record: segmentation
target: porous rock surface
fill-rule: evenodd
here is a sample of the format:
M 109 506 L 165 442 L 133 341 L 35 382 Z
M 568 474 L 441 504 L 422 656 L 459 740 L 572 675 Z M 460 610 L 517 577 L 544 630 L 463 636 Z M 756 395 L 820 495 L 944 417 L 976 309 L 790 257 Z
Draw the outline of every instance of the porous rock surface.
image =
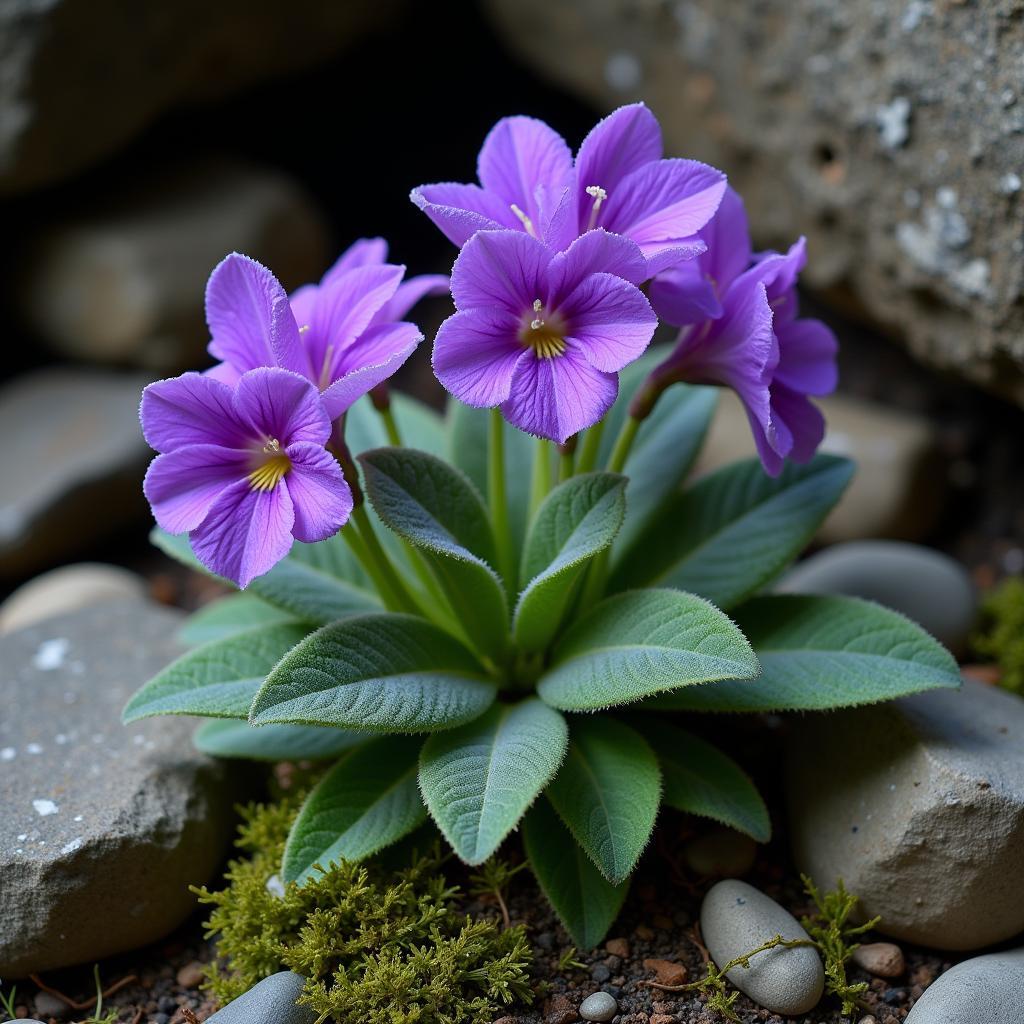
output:
M 1007 939 L 1024 929 L 1024 907 L 1019 888 L 1024 871 L 1024 699 L 991 686 L 966 679 L 961 690 L 934 691 L 887 704 L 805 716 L 794 722 L 794 733 L 787 745 L 786 776 L 791 838 L 796 865 L 823 887 L 832 889 L 840 878 L 859 899 L 861 916 L 881 915 L 880 932 L 930 948 L 972 951 Z
M 101 958 L 155 941 L 179 924 L 197 905 L 187 886 L 206 882 L 220 862 L 233 826 L 232 805 L 239 795 L 233 772 L 192 749 L 193 721 L 174 718 L 153 719 L 125 727 L 120 722 L 121 709 L 134 690 L 181 652 L 173 637 L 182 617 L 178 613 L 139 601 L 109 603 L 57 617 L 0 638 L 0 692 L 4 697 L 0 726 L 0 868 L 3 894 L 3 926 L 0 930 L 0 973 L 5 979 Z
M 661 118 L 670 151 L 720 165 L 746 199 L 758 241 L 778 246 L 806 234 L 811 254 L 805 280 L 817 288 L 829 287 L 905 339 L 919 357 L 971 376 L 1024 402 L 1024 300 L 1024 88 L 1024 20 L 1021 0 L 962 3 L 951 0 L 757 0 L 682 0 L 643 4 L 628 0 L 487 0 L 496 23 L 521 56 L 545 75 L 608 108 L 643 98 Z

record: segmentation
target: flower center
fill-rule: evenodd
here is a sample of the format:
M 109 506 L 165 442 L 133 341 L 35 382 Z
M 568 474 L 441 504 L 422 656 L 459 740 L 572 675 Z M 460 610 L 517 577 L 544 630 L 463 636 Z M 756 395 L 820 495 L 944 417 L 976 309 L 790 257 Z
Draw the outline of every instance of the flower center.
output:
M 533 349 L 536 356 L 541 359 L 549 359 L 563 355 L 566 349 L 560 317 L 556 314 L 545 314 L 551 318 L 546 322 L 542 317 L 544 310 L 541 299 L 535 299 L 533 305 L 533 318 L 520 330 L 520 340 Z
M 585 192 L 594 199 L 590 214 L 587 231 L 593 230 L 596 227 L 599 213 L 602 204 L 608 197 L 607 191 L 602 187 L 598 185 L 590 185 L 585 188 Z
M 268 491 L 273 489 L 287 473 L 291 467 L 290 459 L 281 449 L 278 439 L 270 438 L 263 446 L 263 453 L 269 457 L 255 469 L 249 473 L 248 478 L 254 490 Z

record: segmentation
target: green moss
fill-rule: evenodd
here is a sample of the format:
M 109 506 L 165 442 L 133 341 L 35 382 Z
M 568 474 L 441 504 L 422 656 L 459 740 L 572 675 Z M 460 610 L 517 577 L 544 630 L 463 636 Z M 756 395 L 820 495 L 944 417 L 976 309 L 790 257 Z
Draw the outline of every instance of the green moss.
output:
M 308 978 L 300 1001 L 313 1008 L 319 1022 L 382 1024 L 486 1024 L 514 1000 L 530 1003 L 529 968 L 533 958 L 522 928 L 500 929 L 493 921 L 475 921 L 455 911 L 456 892 L 439 872 L 439 856 L 412 856 L 397 870 L 345 863 L 330 867 L 301 886 L 289 884 L 281 898 L 267 889 L 267 881 L 278 872 L 289 828 L 301 803 L 299 793 L 269 805 L 253 805 L 245 809 L 237 846 L 247 855 L 229 863 L 224 890 L 195 889 L 201 902 L 212 905 L 207 934 L 216 935 L 220 962 L 207 967 L 207 986 L 222 1003 L 238 997 L 263 978 L 288 968 Z
M 973 647 L 979 655 L 994 659 L 1002 671 L 1000 685 L 1011 691 L 1024 694 L 1024 578 L 1011 576 L 985 598 L 982 604 L 982 625 L 979 631 L 973 638 Z

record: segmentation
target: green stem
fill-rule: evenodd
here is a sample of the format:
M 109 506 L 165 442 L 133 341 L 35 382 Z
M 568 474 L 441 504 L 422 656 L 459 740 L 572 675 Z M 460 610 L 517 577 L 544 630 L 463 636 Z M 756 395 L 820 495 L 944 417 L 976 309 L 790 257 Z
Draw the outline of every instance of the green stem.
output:
M 491 412 L 489 435 L 488 481 L 488 501 L 494 529 L 497 552 L 498 570 L 510 595 L 514 594 L 516 586 L 512 544 L 507 505 L 504 446 L 504 422 L 499 410 L 495 407 Z
M 572 452 L 563 449 L 560 456 L 559 465 L 559 482 L 563 482 L 571 478 L 574 474 L 574 456 Z
M 398 574 L 380 543 L 377 537 L 364 505 L 360 504 L 354 508 L 351 518 L 365 547 L 368 564 L 364 566 L 378 585 L 386 604 L 392 603 L 392 610 L 419 615 L 420 610 L 415 600 Z M 391 603 L 386 597 L 391 594 Z M 375 568 L 370 570 L 370 563 Z
M 537 439 L 535 445 L 531 484 L 529 515 L 531 520 L 536 513 L 551 488 L 552 480 L 552 460 L 548 442 L 542 439 Z
M 642 421 L 629 415 L 624 422 L 614 446 L 607 467 L 609 471 L 618 473 L 622 472 Z
M 576 473 L 584 473 L 593 471 L 596 466 L 603 434 L 605 427 L 606 420 L 602 419 L 588 430 L 586 432 L 582 449 L 576 467 Z
M 359 563 L 370 577 L 373 584 L 385 606 L 389 610 L 399 610 L 400 603 L 396 595 L 390 586 L 388 581 L 380 572 L 377 564 L 369 554 L 354 522 L 351 522 L 341 529 L 341 536 L 352 551 Z
M 388 439 L 389 444 L 395 447 L 402 447 L 402 440 L 392 408 L 390 406 L 377 410 L 383 422 Z

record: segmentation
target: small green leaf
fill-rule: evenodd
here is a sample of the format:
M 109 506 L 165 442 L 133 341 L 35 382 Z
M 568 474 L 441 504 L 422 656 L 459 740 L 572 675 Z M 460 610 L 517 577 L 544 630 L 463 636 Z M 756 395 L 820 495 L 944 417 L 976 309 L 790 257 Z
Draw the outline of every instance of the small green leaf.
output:
M 370 501 L 383 522 L 395 533 L 422 549 L 470 642 L 485 655 L 498 656 L 505 650 L 508 631 L 508 608 L 502 584 L 492 567 L 496 562 L 494 538 L 484 502 L 467 477 L 437 457 L 408 449 L 385 448 L 366 452 L 359 457 Z
M 292 623 L 296 621 L 290 614 L 249 593 L 237 593 L 211 602 L 192 614 L 179 631 L 178 638 L 188 646 L 196 646 L 216 640 L 220 640 L 255 628 Z
M 548 797 L 579 844 L 612 885 L 620 884 L 632 871 L 652 832 L 660 800 L 661 777 L 656 757 L 644 740 L 628 726 L 607 716 L 581 716 L 573 719 L 569 749 L 565 762 L 547 790 Z
M 572 478 L 556 487 L 545 499 L 531 525 L 523 554 L 521 578 L 529 582 L 520 597 L 514 617 L 514 634 L 519 646 L 531 651 L 543 650 L 555 635 L 575 592 L 575 586 L 592 557 L 610 545 L 622 523 L 626 507 L 625 492 L 626 478 L 617 474 L 589 473 Z
M 598 871 L 561 822 L 546 800 L 539 800 L 524 818 L 522 829 L 525 849 L 530 866 L 544 894 L 576 945 L 583 950 L 593 949 L 602 941 L 618 915 L 628 891 L 629 881 L 612 886 Z
M 662 691 L 725 678 L 750 678 L 758 674 L 758 662 L 742 633 L 721 611 L 700 598 L 674 590 L 631 591 L 609 597 L 571 627 L 554 649 L 553 664 L 538 685 L 538 693 L 547 703 L 564 710 L 591 710 L 635 701 Z
M 488 681 L 474 657 L 453 637 L 425 620 L 410 616 L 384 613 L 350 617 L 317 630 L 290 652 L 270 675 L 252 703 L 249 720 L 254 724 L 282 723 L 334 725 L 343 728 L 388 733 L 421 732 L 450 728 L 475 719 L 491 705 L 497 692 L 494 684 Z
M 183 655 L 147 683 L 131 698 L 122 715 L 124 723 L 161 714 L 193 715 L 222 718 L 245 718 L 252 700 L 266 677 L 282 657 L 307 635 L 307 626 L 300 624 L 283 624 L 275 626 L 260 627 L 205 644 Z
M 423 747 L 420 766 L 420 787 L 431 814 L 449 843 L 464 862 L 476 866 L 491 856 L 558 769 L 566 750 L 568 730 L 562 715 L 532 697 L 517 704 L 499 704 L 468 725 L 429 737 Z
M 710 818 L 745 833 L 760 842 L 767 842 L 771 835 L 770 817 L 764 802 L 750 778 L 732 759 L 696 735 L 651 716 L 643 716 L 632 723 L 650 744 L 658 756 L 664 781 L 663 801 L 669 806 L 688 813 Z
M 849 484 L 854 468 L 850 460 L 821 454 L 805 466 L 787 464 L 778 478 L 767 477 L 757 458 L 734 463 L 709 474 L 666 503 L 644 533 L 621 556 L 610 584 L 612 590 L 661 584 L 697 593 L 723 608 L 731 608 L 778 576 L 806 545 Z
M 307 726 L 279 724 L 255 727 L 246 721 L 228 720 L 210 720 L 200 725 L 193 737 L 194 746 L 202 752 L 216 757 L 275 762 L 287 760 L 321 760 L 332 759 L 342 752 L 367 741 L 368 734 L 323 726 Z
M 464 472 L 482 495 L 488 492 L 488 446 L 486 442 L 490 427 L 490 410 L 469 407 L 453 399 L 448 404 L 447 414 L 448 442 L 446 457 L 455 466 Z M 518 553 L 522 548 L 529 518 L 530 484 L 536 439 L 503 421 L 503 446 L 505 461 L 506 493 L 509 524 L 514 550 Z
M 421 741 L 412 737 L 390 736 L 375 739 L 344 754 L 310 793 L 303 805 L 289 835 L 283 859 L 282 876 L 285 883 L 302 882 L 316 873 L 315 864 L 324 867 L 341 860 L 360 861 L 409 834 L 428 816 L 416 785 L 417 755 Z
M 651 703 L 658 707 L 734 712 L 788 710 L 819 710 L 873 703 L 935 688 L 957 688 L 961 682 L 956 662 L 946 650 L 918 625 L 895 611 L 853 597 L 778 595 L 754 599 L 738 610 L 737 617 L 757 651 L 762 667 L 762 676 L 751 682 L 732 681 L 712 683 L 664 695 Z

